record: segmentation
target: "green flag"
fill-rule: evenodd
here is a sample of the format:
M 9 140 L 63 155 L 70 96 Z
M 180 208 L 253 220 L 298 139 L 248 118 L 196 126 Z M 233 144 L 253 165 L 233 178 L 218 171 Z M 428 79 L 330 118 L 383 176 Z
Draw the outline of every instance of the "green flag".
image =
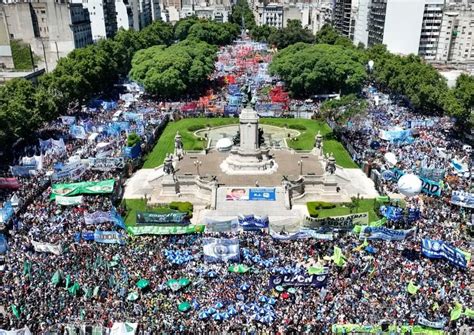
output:
M 80 319 L 83 320 L 84 320 L 86 313 L 84 309 L 81 309 L 80 312 Z
M 75 296 L 77 293 L 80 287 L 79 283 L 77 281 L 69 288 L 68 289 L 69 293 Z
M 58 269 L 53 275 L 51 279 L 51 283 L 55 285 L 55 286 L 58 285 L 61 280 L 61 278 L 62 276 L 60 271 Z
M 413 284 L 411 280 L 408 284 L 407 289 L 406 288 L 407 292 L 408 292 L 413 295 L 416 294 L 420 287 Z
M 470 309 L 466 307 L 464 313 L 465 316 L 469 318 L 474 318 L 474 310 L 472 309 Z
M 384 225 L 386 223 L 387 219 L 387 218 L 383 217 L 385 218 L 379 219 L 381 220 L 374 221 L 369 223 L 369 226 L 374 227 L 380 227 Z
M 245 265 L 241 264 L 236 264 L 238 265 L 232 265 L 228 267 L 228 271 L 230 272 L 237 273 L 245 273 L 249 271 L 251 269 Z
M 308 274 L 311 275 L 317 275 L 325 273 L 326 269 L 322 266 L 310 266 L 308 269 Z
M 335 246 L 334 249 L 333 257 L 334 263 L 338 266 L 342 267 L 345 266 L 346 262 L 344 257 L 342 253 L 342 251 L 339 247 Z
M 19 320 L 20 318 L 20 313 L 16 305 L 11 305 L 12 312 L 15 317 Z
M 147 287 L 148 285 L 149 287 L 149 281 L 145 279 L 140 279 L 136 284 L 136 285 L 138 288 L 143 289 Z
M 71 279 L 70 275 L 67 275 L 65 281 L 65 288 L 68 289 L 70 284 Z
M 450 320 L 452 321 L 456 320 L 460 318 L 462 314 L 462 305 L 457 302 L 456 301 L 454 308 L 451 310 L 450 315 Z
M 31 271 L 31 262 L 29 260 L 25 260 L 24 262 L 23 271 L 23 275 L 30 275 Z
M 187 278 L 180 278 L 179 277 L 178 282 L 180 286 L 180 287 L 184 287 L 188 286 L 191 282 L 191 280 Z
M 352 231 L 354 232 L 352 233 L 359 234 L 360 234 L 362 227 L 361 225 L 355 225 Z

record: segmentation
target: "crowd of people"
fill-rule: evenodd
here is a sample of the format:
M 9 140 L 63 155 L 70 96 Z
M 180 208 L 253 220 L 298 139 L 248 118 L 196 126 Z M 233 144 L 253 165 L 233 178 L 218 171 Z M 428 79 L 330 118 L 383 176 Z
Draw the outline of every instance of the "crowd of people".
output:
M 310 333 L 319 334 L 335 332 L 334 325 L 359 325 L 369 332 L 378 332 L 381 324 L 389 324 L 392 333 L 413 332 L 417 324 L 426 332 L 472 333 L 474 322 L 468 311 L 474 309 L 472 297 L 472 266 L 458 267 L 445 260 L 430 259 L 421 254 L 421 239 L 426 238 L 445 241 L 462 250 L 470 251 L 468 222 L 471 209 L 451 204 L 448 197 L 453 189 L 472 192 L 470 175 L 461 169 L 471 158 L 462 142 L 453 137 L 451 120 L 422 117 L 386 99 L 381 102 L 372 98 L 366 115 L 353 117 L 343 128 L 343 139 L 352 146 L 354 159 L 360 163 L 369 162 L 381 173 L 394 168 L 419 175 L 436 169 L 443 188 L 441 196 L 422 194 L 406 199 L 406 206 L 420 209 L 422 215 L 414 224 L 415 234 L 403 240 L 391 241 L 372 240 L 366 243 L 352 232 L 335 231 L 332 240 L 304 239 L 276 239 L 266 231 L 213 233 L 159 236 L 130 236 L 114 219 L 90 223 L 84 218 L 93 213 L 115 211 L 114 193 L 83 195 L 79 204 L 63 205 L 51 199 L 52 184 L 85 181 L 97 182 L 112 179 L 120 186 L 124 167 L 101 170 L 86 169 L 78 178 L 74 174 L 49 182 L 53 175 L 70 164 L 106 153 L 101 158 L 120 158 L 127 144 L 127 131 L 136 131 L 144 142 L 154 143 L 153 134 L 169 104 L 152 102 L 133 90 L 117 104 L 88 107 L 72 115 L 74 120 L 59 119 L 44 128 L 57 140 L 62 137 L 64 146 L 28 146 L 22 154 L 42 157 L 42 167 L 29 176 L 16 176 L 21 186 L 18 190 L 2 191 L 3 200 L 18 198 L 20 203 L 10 221 L 5 269 L 1 277 L 0 304 L 3 308 L 0 329 L 13 330 L 27 327 L 33 334 L 70 333 L 81 325 L 93 326 L 106 335 L 115 323 L 126 322 L 138 325 L 136 334 L 226 332 L 251 333 Z M 209 263 L 204 260 L 203 241 L 205 237 L 234 238 L 239 240 L 239 262 L 248 270 L 240 272 L 230 271 L 228 263 Z M 271 285 L 271 279 L 280 276 L 308 278 L 310 266 L 322 269 L 323 285 Z M 119 232 L 123 243 L 99 243 L 83 237 L 92 231 Z M 396 141 L 381 135 L 381 131 L 391 131 L 396 127 L 395 134 L 406 128 L 409 120 L 412 133 Z M 397 182 L 388 178 L 382 180 L 382 193 L 397 192 Z M 344 260 L 343 264 L 335 261 L 335 248 L 340 248 Z M 452 311 L 459 304 L 466 313 L 453 317 Z M 170 254 L 186 255 L 181 262 L 175 262 Z M 396 162 L 384 158 L 387 152 L 395 154 Z M 415 294 L 406 289 L 409 283 L 417 287 Z M 41 243 L 51 249 L 38 249 L 33 242 Z M 385 226 L 397 228 L 396 223 L 388 221 Z M 230 48 L 224 55 L 238 54 Z M 180 286 L 170 285 L 172 281 L 180 282 Z M 116 208 L 119 214 L 126 215 L 120 208 Z

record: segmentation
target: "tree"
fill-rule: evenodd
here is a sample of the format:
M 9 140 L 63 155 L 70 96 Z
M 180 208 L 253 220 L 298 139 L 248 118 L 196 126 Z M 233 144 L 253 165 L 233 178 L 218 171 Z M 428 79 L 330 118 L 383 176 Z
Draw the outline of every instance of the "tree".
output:
M 267 25 L 263 25 L 261 26 L 257 26 L 251 30 L 250 34 L 253 40 L 260 42 L 268 42 L 269 36 L 272 34 L 276 33 L 277 29 L 274 27 Z
M 455 96 L 461 104 L 466 110 L 470 112 L 474 107 L 474 76 L 469 75 L 465 74 L 461 74 L 456 81 L 456 85 L 454 91 Z
M 250 31 L 256 27 L 255 18 L 253 13 L 247 1 L 248 0 L 238 0 L 236 4 L 232 6 L 232 10 L 231 15 L 229 18 L 229 22 L 236 24 L 242 29 L 244 27 Z
M 321 28 L 316 34 L 315 39 L 315 43 L 320 44 L 329 44 L 334 45 L 338 39 L 338 38 L 342 37 L 335 29 L 332 25 L 328 24 L 324 24 Z
M 346 94 L 359 92 L 366 78 L 366 72 L 364 64 L 366 63 L 366 57 L 364 53 L 354 48 L 347 48 L 337 45 L 333 45 L 321 44 L 313 45 L 302 43 L 296 43 L 280 51 L 274 58 L 270 66 L 271 73 L 279 75 L 286 83 L 293 96 L 304 98 L 315 94 L 332 93 L 341 93 Z
M 300 42 L 309 43 L 314 43 L 314 37 L 312 33 L 306 28 L 302 27 L 301 21 L 297 20 L 287 20 L 287 27 L 282 29 L 276 30 L 271 33 L 268 38 L 268 42 L 273 45 L 275 45 L 279 50 L 293 44 Z
M 237 38 L 239 34 L 239 30 L 237 25 L 230 23 L 222 23 L 207 21 L 199 21 L 192 25 L 189 29 L 187 38 L 208 43 L 208 44 L 221 45 L 225 45 L 230 43 Z
M 180 20 L 175 24 L 174 29 L 174 37 L 175 39 L 180 41 L 184 40 L 188 37 L 190 28 L 195 24 L 199 22 L 199 20 L 196 16 L 192 16 L 185 19 Z
M 185 40 L 169 47 L 163 46 L 156 46 L 146 49 L 138 51 L 135 55 L 132 61 L 132 68 L 130 72 L 130 77 L 143 85 L 148 93 L 167 98 L 176 98 L 183 94 L 193 92 L 201 89 L 214 69 L 214 64 L 217 48 L 204 42 L 199 42 L 191 40 Z

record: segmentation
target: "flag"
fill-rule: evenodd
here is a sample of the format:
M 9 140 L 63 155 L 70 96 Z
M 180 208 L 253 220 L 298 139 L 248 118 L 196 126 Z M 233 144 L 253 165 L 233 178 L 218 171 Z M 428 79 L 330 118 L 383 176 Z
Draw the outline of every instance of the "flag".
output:
M 137 287 L 141 289 L 142 289 L 146 288 L 149 284 L 149 281 L 145 279 L 140 279 L 136 284 Z
M 370 244 L 366 241 L 368 240 L 366 238 L 363 243 L 353 249 L 353 251 L 360 251 L 364 248 Z
M 93 297 L 96 297 L 98 295 L 100 288 L 101 287 L 97 286 L 94 288 L 93 295 Z
M 464 255 L 468 263 L 469 263 L 471 259 L 471 255 L 470 253 L 459 248 L 455 248 Z
M 16 305 L 11 305 L 12 312 L 15 317 L 19 320 L 20 318 L 20 313 Z
M 69 293 L 75 296 L 80 287 L 78 282 L 77 281 L 69 288 L 68 289 Z
M 230 272 L 239 273 L 245 273 L 249 271 L 251 269 L 245 265 L 241 264 L 237 264 L 239 265 L 232 265 L 228 267 L 228 271 Z
M 420 287 L 413 284 L 411 280 L 408 284 L 407 289 L 406 288 L 407 292 L 408 292 L 413 295 L 416 294 Z
M 80 319 L 83 320 L 84 320 L 85 316 L 85 314 L 86 314 L 84 309 L 81 309 L 80 312 Z
M 326 269 L 322 266 L 310 266 L 308 269 L 308 274 L 311 275 L 317 275 L 322 274 L 326 272 Z
M 31 269 L 31 262 L 27 260 L 24 261 L 23 271 L 23 275 L 30 275 Z
M 451 310 L 450 315 L 450 320 L 452 321 L 456 320 L 460 318 L 462 314 L 462 305 L 457 302 L 456 302 L 453 309 Z
M 338 266 L 342 267 L 345 266 L 346 262 L 346 261 L 342 253 L 342 251 L 339 247 L 335 246 L 334 249 L 333 257 L 334 263 Z
M 67 275 L 65 281 L 65 288 L 68 289 L 70 283 L 71 277 L 70 279 L 70 275 Z
M 53 275 L 51 279 L 51 283 L 55 285 L 55 286 L 60 283 L 61 277 L 61 273 L 58 269 Z
M 470 318 L 474 318 L 474 310 L 472 309 L 470 309 L 466 307 L 464 313 L 464 315 Z
M 384 225 L 386 223 L 387 219 L 386 217 L 383 218 L 377 221 L 370 222 L 369 225 L 371 227 L 380 227 Z

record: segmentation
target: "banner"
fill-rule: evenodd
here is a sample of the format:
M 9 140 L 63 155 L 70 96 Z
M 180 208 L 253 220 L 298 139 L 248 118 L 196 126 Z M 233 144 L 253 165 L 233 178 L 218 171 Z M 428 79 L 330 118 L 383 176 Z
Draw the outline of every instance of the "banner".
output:
M 432 181 L 432 180 L 421 177 L 419 177 L 422 182 L 422 192 L 428 194 L 428 195 L 432 195 L 441 196 L 441 184 L 438 182 Z M 396 168 L 391 169 L 394 173 L 394 177 L 396 182 L 406 173 Z
M 76 162 L 69 163 L 63 166 L 60 171 L 58 171 L 52 174 L 51 179 L 54 181 L 65 179 L 77 180 L 78 179 L 85 173 L 87 169 L 85 165 L 83 165 L 80 161 L 76 161 Z
M 79 139 L 87 139 L 87 134 L 83 126 L 70 125 L 69 132 L 72 138 Z
M 0 223 L 5 223 L 10 220 L 14 213 L 14 209 L 11 202 L 9 201 L 8 201 L 4 203 L 2 208 L 0 208 Z
M 75 117 L 76 116 L 62 116 L 58 117 L 61 119 L 63 125 L 70 125 L 74 124 L 76 120 Z
M 251 189 L 243 188 L 232 188 L 227 191 L 226 196 L 226 201 L 276 201 L 276 195 L 275 188 L 249 188 Z
M 301 286 L 312 286 L 321 288 L 326 286 L 328 277 L 327 274 L 316 275 L 302 274 L 288 274 L 284 275 L 270 275 L 269 287 L 274 288 L 277 286 L 292 286 L 296 287 Z
M 184 234 L 203 233 L 205 229 L 205 225 L 192 225 L 188 226 L 171 226 L 173 227 L 165 226 L 128 226 L 127 231 L 132 235 L 177 235 Z
M 204 259 L 206 262 L 233 261 L 239 261 L 240 257 L 239 240 L 237 239 L 227 239 L 223 238 L 219 239 L 215 238 L 203 238 L 203 247 Z
M 206 218 L 206 232 L 228 232 L 235 231 L 239 228 L 238 227 L 239 224 L 237 219 L 230 220 L 224 221 L 219 221 L 208 218 Z
M 296 240 L 301 239 L 312 238 L 320 240 L 333 240 L 333 234 L 331 233 L 317 233 L 316 231 L 309 229 L 303 229 L 295 233 L 283 234 L 282 234 L 272 231 L 270 231 L 270 235 L 271 235 L 273 239 L 280 240 Z
M 121 233 L 114 231 L 95 231 L 94 234 L 94 241 L 99 243 L 118 244 L 125 244 L 125 241 L 123 240 L 123 236 Z
M 56 255 L 60 255 L 62 252 L 62 246 L 58 244 L 59 245 L 56 245 L 48 243 L 44 243 L 33 241 L 31 241 L 35 251 L 38 252 L 43 252 L 52 253 Z
M 425 318 L 420 314 L 418 317 L 417 323 L 421 325 L 426 326 L 432 328 L 439 329 L 443 329 L 445 325 L 446 321 L 446 319 L 442 319 L 437 321 L 431 321 Z
M 55 197 L 56 204 L 65 206 L 69 206 L 82 204 L 83 200 L 83 197 L 81 196 L 74 196 L 72 197 L 60 196 L 59 195 Z
M 28 177 L 36 174 L 36 165 L 18 165 L 14 166 L 10 166 L 10 171 L 13 176 L 26 177 Z
M 172 224 L 189 225 L 190 223 L 188 219 L 188 214 L 181 212 L 164 213 L 142 212 L 136 212 L 136 224 L 139 225 L 147 224 L 145 225 L 164 224 Z
M 111 219 L 110 212 L 100 211 L 96 211 L 92 213 L 84 213 L 84 218 L 85 224 L 90 225 L 95 224 L 99 224 L 112 221 Z
M 452 204 L 457 205 L 462 207 L 473 208 L 474 208 L 474 193 L 470 193 L 461 191 L 453 191 L 452 193 L 451 202 Z
M 359 235 L 359 239 L 364 240 L 364 239 L 373 240 L 378 240 L 376 239 L 385 240 L 403 240 L 407 237 L 415 233 L 415 228 L 407 230 L 396 230 L 383 227 L 375 227 L 363 226 Z
M 443 335 L 445 331 L 434 329 L 426 328 L 421 326 L 401 325 L 400 326 L 396 325 L 388 324 L 388 332 L 382 332 L 382 329 L 380 325 L 369 325 L 347 324 L 333 324 L 331 330 L 332 334 L 395 334 L 409 334 L 414 335 L 418 334 L 423 335 Z
M 14 330 L 6 330 L 0 329 L 0 335 L 32 335 L 28 327 L 23 327 L 25 328 Z
M 239 216 L 238 220 L 239 224 L 243 229 L 245 231 L 250 231 L 255 230 L 264 229 L 269 227 L 269 220 L 267 216 L 257 217 L 259 216 L 250 215 L 246 215 L 244 216 Z
M 15 190 L 20 188 L 21 186 L 17 178 L 0 178 L 0 189 L 8 189 Z
M 428 258 L 439 259 L 443 258 L 447 260 L 452 264 L 463 268 L 467 268 L 467 260 L 464 254 L 456 248 L 445 242 L 441 240 L 422 239 L 422 254 Z
M 391 130 L 380 130 L 380 132 L 379 137 L 384 140 L 386 140 L 392 143 L 397 143 L 401 144 L 406 143 L 410 144 L 414 141 L 413 137 L 411 135 L 411 130 L 395 129 Z
M 106 180 L 95 182 L 84 182 L 65 184 L 53 184 L 52 187 L 51 199 L 54 199 L 58 195 L 66 196 L 70 196 L 84 194 L 108 194 L 113 192 L 115 180 L 113 179 Z
M 96 158 L 89 158 L 89 167 L 93 170 L 104 171 L 108 171 L 116 169 L 122 169 L 124 166 L 124 158 L 122 157 L 111 157 L 101 158 L 96 155 Z
M 355 225 L 368 225 L 369 216 L 367 211 L 366 213 L 362 213 L 352 214 L 341 216 L 336 216 L 324 218 L 318 218 L 306 217 L 303 223 L 303 226 L 315 229 L 316 228 L 334 229 L 341 230 L 352 230 Z

